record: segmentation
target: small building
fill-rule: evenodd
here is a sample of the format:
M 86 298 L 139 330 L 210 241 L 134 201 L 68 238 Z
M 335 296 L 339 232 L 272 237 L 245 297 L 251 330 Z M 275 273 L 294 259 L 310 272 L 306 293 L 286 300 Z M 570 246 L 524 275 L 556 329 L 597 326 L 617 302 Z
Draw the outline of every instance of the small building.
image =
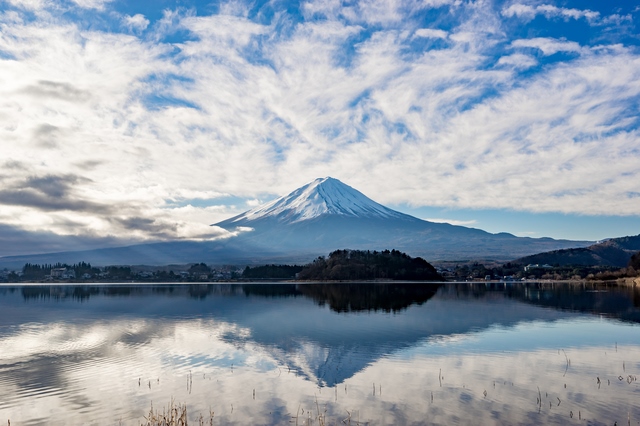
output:
M 53 278 L 63 278 L 63 277 L 67 272 L 67 268 L 53 268 L 52 270 L 51 268 L 50 276 Z
M 535 269 L 551 269 L 554 268 L 550 265 L 546 264 L 542 265 L 538 264 L 529 264 L 524 267 L 524 271 L 529 271 Z

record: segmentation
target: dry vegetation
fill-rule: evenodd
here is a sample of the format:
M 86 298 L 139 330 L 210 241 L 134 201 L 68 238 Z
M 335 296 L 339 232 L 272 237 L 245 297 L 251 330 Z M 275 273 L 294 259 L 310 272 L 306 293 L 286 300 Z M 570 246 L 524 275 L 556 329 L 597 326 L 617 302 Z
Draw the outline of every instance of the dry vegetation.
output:
M 141 423 L 141 426 L 188 426 L 188 421 L 187 408 L 186 404 L 175 404 L 173 398 L 166 408 L 163 407 L 161 414 L 159 410 L 155 410 L 152 403 L 150 409 L 148 416 L 145 416 L 145 422 Z M 208 420 L 204 418 L 201 413 L 197 421 L 197 426 L 213 425 L 214 412 L 210 411 Z

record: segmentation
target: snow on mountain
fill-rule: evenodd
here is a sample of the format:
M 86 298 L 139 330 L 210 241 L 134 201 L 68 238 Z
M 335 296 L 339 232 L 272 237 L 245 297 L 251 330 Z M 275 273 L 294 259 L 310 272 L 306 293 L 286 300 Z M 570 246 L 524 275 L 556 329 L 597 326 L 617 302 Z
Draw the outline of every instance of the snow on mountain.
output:
M 394 218 L 407 220 L 412 217 L 388 208 L 370 199 L 360 192 L 336 179 L 329 177 L 315 179 L 309 183 L 284 196 L 218 224 L 227 226 L 245 224 L 249 226 L 248 222 L 269 218 L 277 218 L 278 222 L 291 224 L 316 218 L 325 215 L 335 215 L 364 218 Z

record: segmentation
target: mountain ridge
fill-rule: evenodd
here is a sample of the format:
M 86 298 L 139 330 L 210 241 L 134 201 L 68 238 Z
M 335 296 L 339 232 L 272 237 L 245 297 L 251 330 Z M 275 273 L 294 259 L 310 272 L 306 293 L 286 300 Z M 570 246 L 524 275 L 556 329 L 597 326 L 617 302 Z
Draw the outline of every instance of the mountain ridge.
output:
M 216 264 L 305 263 L 338 249 L 369 250 L 382 250 L 395 249 L 430 261 L 473 260 L 510 261 L 516 258 L 553 250 L 589 246 L 592 242 L 519 237 L 506 233 L 492 234 L 483 230 L 444 223 L 429 222 L 388 208 L 370 199 L 360 192 L 336 179 L 328 177 L 316 179 L 280 198 L 213 225 L 232 231 L 243 228 L 237 235 L 226 239 L 207 241 L 188 241 L 151 242 L 121 247 L 0 258 L 0 267 L 29 263 L 75 263 L 82 261 L 97 265 L 156 265 L 198 263 Z
M 336 179 L 328 177 L 316 179 L 282 197 L 226 220 L 212 224 L 232 231 L 239 227 L 252 228 L 252 232 L 244 232 L 236 238 L 240 241 L 245 241 L 256 247 L 277 247 L 284 251 L 308 252 L 323 255 L 337 249 L 361 249 L 382 250 L 394 248 L 405 252 L 412 256 L 419 256 L 429 260 L 466 259 L 476 259 L 511 260 L 520 253 L 532 254 L 552 249 L 586 246 L 593 242 L 581 241 L 556 240 L 548 238 L 517 237 L 508 233 L 491 234 L 483 230 L 444 223 L 434 223 L 390 209 L 370 199 L 360 192 Z

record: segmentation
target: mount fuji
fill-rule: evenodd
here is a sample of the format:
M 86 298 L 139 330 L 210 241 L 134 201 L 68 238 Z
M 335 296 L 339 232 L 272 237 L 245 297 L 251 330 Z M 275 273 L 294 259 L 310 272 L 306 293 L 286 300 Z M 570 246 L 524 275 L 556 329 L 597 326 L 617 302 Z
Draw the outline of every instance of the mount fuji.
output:
M 230 226 L 236 224 L 240 226 L 246 226 L 275 218 L 280 224 L 291 224 L 311 220 L 321 217 L 338 216 L 368 219 L 374 218 L 387 219 L 416 219 L 411 216 L 395 211 L 373 201 L 360 192 L 334 178 L 327 177 L 317 179 L 299 188 L 288 195 L 229 219 L 215 224 L 219 226 Z
M 539 253 L 547 247 L 577 247 L 587 245 L 589 242 L 561 240 L 546 238 L 524 238 L 505 233 L 493 234 L 477 229 L 426 221 L 388 208 L 368 198 L 364 194 L 334 178 L 327 177 L 317 179 L 284 196 L 234 217 L 214 224 L 227 230 L 252 229 L 237 236 L 238 242 L 242 241 L 251 246 L 265 250 L 269 248 L 307 258 L 341 248 L 381 250 L 393 248 L 431 260 L 483 259 L 510 260 L 517 257 L 516 253 Z
M 413 256 L 420 256 L 430 261 L 463 260 L 486 260 L 507 261 L 530 255 L 554 250 L 587 246 L 592 242 L 519 237 L 505 233 L 492 234 L 482 230 L 426 221 L 388 208 L 370 199 L 360 192 L 336 179 L 328 177 L 314 180 L 289 194 L 229 219 L 213 224 L 231 231 L 241 230 L 237 235 L 223 240 L 205 241 L 176 241 L 141 244 L 123 247 L 0 258 L 0 266 L 22 267 L 26 263 L 42 264 L 88 262 L 94 265 L 163 265 L 202 262 L 213 264 L 307 263 L 320 255 L 325 255 L 336 249 L 357 249 L 374 250 L 397 249 Z

